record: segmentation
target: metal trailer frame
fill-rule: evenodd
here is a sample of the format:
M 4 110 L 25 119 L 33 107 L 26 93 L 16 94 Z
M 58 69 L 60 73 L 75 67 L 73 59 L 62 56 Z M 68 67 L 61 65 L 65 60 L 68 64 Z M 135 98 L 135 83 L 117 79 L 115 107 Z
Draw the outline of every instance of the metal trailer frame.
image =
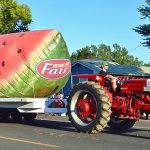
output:
M 6 108 L 11 109 L 9 108 L 13 109 L 17 109 L 20 113 L 35 113 L 39 114 L 46 113 L 65 113 L 67 112 L 67 108 L 66 107 L 67 101 L 66 99 L 62 99 L 63 103 L 64 101 L 65 107 L 63 108 L 52 108 L 50 107 L 51 103 L 55 100 L 59 100 L 57 99 L 45 98 L 0 98 L 0 109 L 8 109 Z

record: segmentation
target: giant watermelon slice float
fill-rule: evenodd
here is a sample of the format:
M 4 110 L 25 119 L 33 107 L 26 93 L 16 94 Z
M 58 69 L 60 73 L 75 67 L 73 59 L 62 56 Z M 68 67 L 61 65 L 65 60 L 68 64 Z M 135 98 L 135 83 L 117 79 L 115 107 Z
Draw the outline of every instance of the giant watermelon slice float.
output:
M 9 98 L 18 97 L 29 97 L 33 98 L 40 97 L 46 97 L 51 95 L 57 92 L 63 88 L 68 80 L 70 73 L 70 68 L 69 53 L 65 42 L 62 36 L 58 31 L 54 30 L 40 30 L 38 31 L 34 31 L 15 33 L 3 35 L 0 35 L 0 97 L 3 98 L 11 97 Z

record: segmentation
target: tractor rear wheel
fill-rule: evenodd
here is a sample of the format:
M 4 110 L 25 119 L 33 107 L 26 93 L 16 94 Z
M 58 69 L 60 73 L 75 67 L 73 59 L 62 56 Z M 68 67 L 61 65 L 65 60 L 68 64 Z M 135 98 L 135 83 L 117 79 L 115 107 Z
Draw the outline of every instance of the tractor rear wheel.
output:
M 121 119 L 110 119 L 110 120 L 108 124 L 111 130 L 124 130 L 122 131 L 127 130 L 131 128 L 132 128 L 137 120 L 129 119 L 123 119 L 125 120 Z
M 111 108 L 110 100 L 107 94 L 103 88 L 97 83 L 91 81 L 88 82 L 84 82 L 80 83 L 75 86 L 74 87 L 71 92 L 68 101 L 68 107 L 67 105 L 69 119 L 74 127 L 79 131 L 82 132 L 87 133 L 85 132 L 92 133 L 98 133 L 106 127 L 109 120 L 110 120 Z

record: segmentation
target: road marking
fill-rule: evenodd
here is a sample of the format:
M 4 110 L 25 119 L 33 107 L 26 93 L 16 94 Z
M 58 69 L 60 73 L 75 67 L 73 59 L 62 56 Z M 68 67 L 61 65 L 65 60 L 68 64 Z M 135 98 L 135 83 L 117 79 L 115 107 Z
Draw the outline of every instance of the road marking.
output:
M 57 145 L 47 144 L 39 142 L 30 141 L 26 140 L 24 140 L 13 138 L 8 137 L 0 136 L 0 139 L 3 139 L 13 141 L 19 142 L 32 144 L 37 145 L 48 147 L 51 147 L 56 148 L 61 147 Z
M 133 128 L 140 129 L 150 129 L 149 127 L 135 127 Z

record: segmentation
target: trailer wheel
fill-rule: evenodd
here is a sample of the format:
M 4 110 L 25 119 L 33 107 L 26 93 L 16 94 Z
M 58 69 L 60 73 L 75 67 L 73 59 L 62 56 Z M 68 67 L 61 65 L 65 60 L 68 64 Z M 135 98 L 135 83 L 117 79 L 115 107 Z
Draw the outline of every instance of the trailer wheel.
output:
M 13 121 L 18 122 L 22 120 L 22 116 L 19 112 L 15 112 L 17 113 L 11 114 L 11 117 Z
M 125 120 L 119 119 L 110 119 L 109 123 L 108 124 L 111 130 L 124 130 L 122 131 L 127 130 L 131 128 L 132 128 L 137 120 L 129 119 L 123 119 Z
M 28 114 L 23 114 L 24 119 L 27 121 L 31 121 L 35 120 L 35 119 L 37 115 L 36 113 L 26 113 Z
M 109 98 L 107 94 L 104 90 L 98 83 L 92 82 L 82 82 L 84 83 L 80 83 L 74 87 L 70 94 L 68 101 L 68 105 L 67 106 L 69 119 L 74 127 L 79 131 L 84 132 L 93 133 L 97 133 L 104 129 L 105 128 L 110 118 L 111 110 L 111 106 Z
M 0 117 L 0 121 L 5 121 L 9 120 L 10 116 L 9 114 L 1 114 Z

